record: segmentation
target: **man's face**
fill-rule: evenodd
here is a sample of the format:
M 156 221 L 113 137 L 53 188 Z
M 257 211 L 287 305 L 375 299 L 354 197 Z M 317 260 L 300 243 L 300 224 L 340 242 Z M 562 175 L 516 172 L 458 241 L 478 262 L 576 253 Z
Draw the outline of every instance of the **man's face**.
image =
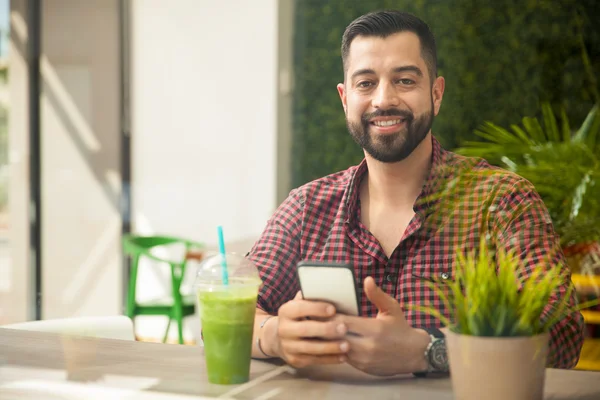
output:
M 348 129 L 353 138 L 370 156 L 379 161 L 388 163 L 401 161 L 410 155 L 429 133 L 432 125 L 434 116 L 438 114 L 444 89 L 444 78 L 430 78 L 427 66 L 421 55 L 420 42 L 418 36 L 411 32 L 402 32 L 384 38 L 358 36 L 352 41 L 346 64 L 345 82 L 337 86 L 345 111 Z

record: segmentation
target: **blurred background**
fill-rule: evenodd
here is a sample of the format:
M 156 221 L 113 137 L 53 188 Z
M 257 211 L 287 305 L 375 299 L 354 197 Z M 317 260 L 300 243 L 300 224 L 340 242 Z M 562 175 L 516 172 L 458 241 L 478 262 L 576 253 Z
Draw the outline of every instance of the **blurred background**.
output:
M 132 277 L 132 258 L 122 249 L 125 235 L 167 235 L 202 243 L 204 253 L 217 245 L 216 226 L 223 225 L 228 251 L 247 252 L 274 211 L 293 187 L 360 162 L 363 153 L 349 137 L 335 85 L 343 80 L 340 52 L 342 31 L 357 16 L 376 9 L 391 8 L 413 12 L 429 24 L 437 38 L 439 71 L 446 79 L 446 90 L 441 111 L 432 130 L 447 149 L 488 158 L 492 162 L 522 174 L 534 183 L 547 203 L 575 272 L 590 275 L 597 273 L 600 236 L 600 117 L 598 112 L 600 64 L 600 2 L 593 0 L 219 0 L 0 0 L 0 323 L 89 315 L 128 314 L 132 279 L 136 287 L 135 302 L 153 302 L 172 297 L 172 266 L 144 259 Z M 168 318 L 144 315 L 135 319 L 138 339 L 161 340 Z M 189 296 L 196 259 L 189 258 L 181 291 Z M 193 318 L 187 318 L 184 341 L 195 342 L 198 330 Z M 177 334 L 171 329 L 167 340 L 174 341 Z

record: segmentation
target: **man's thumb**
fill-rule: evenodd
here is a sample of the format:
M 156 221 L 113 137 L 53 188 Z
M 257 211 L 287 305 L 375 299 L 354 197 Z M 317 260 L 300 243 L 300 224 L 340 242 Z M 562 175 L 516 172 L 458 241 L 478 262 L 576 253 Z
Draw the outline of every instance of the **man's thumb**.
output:
M 376 284 L 372 277 L 367 277 L 364 282 L 364 287 L 365 293 L 367 297 L 378 309 L 379 313 L 383 313 L 391 315 L 403 315 L 402 309 L 397 301 L 386 293 L 380 288 Z

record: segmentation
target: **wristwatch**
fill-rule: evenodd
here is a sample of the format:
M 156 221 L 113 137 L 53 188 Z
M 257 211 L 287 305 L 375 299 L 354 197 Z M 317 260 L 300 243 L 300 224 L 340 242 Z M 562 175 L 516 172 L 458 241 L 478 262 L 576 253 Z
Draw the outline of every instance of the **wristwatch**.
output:
M 426 349 L 424 355 L 428 365 L 427 371 L 418 372 L 414 373 L 415 376 L 420 377 L 426 377 L 430 373 L 447 373 L 449 370 L 448 358 L 446 348 L 446 343 L 444 334 L 438 328 L 421 328 L 424 330 L 430 335 L 431 340 Z

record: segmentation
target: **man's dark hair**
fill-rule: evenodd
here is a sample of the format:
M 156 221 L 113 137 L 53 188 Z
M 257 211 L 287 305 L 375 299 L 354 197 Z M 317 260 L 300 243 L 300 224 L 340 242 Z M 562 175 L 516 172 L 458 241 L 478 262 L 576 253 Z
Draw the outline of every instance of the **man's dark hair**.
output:
M 347 70 L 347 59 L 349 54 L 351 42 L 358 36 L 387 38 L 389 36 L 397 33 L 406 31 L 415 33 L 419 38 L 421 46 L 421 54 L 427 65 L 430 77 L 432 82 L 437 76 L 437 59 L 435 39 L 427 24 L 422 20 L 412 14 L 404 12 L 390 10 L 388 11 L 377 11 L 366 14 L 354 20 L 346 29 L 342 38 L 342 45 L 341 49 L 344 74 Z

